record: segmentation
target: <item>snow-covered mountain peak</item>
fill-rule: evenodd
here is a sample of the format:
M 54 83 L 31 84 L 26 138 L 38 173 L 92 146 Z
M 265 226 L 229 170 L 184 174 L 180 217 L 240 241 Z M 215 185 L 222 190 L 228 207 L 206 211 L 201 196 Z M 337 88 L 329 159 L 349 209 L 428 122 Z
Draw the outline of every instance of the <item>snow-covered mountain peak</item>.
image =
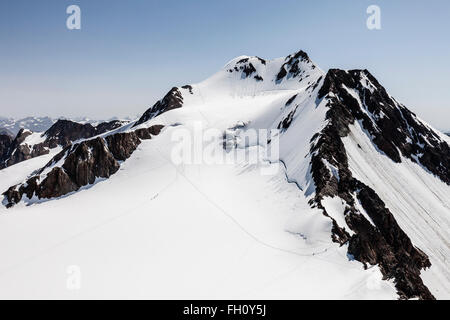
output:
M 285 61 L 281 67 L 279 72 L 276 77 L 276 81 L 280 82 L 285 79 L 295 78 L 299 78 L 299 81 L 310 76 L 313 73 L 324 73 L 320 70 L 315 71 L 317 72 L 311 72 L 318 68 L 304 51 L 301 50 L 293 54 L 287 56 L 284 60 Z
M 219 73 L 209 79 L 210 81 L 219 78 L 225 78 L 229 80 L 246 80 L 247 85 L 251 86 L 260 91 L 290 89 L 298 89 L 315 82 L 325 74 L 317 65 L 313 63 L 304 51 L 300 51 L 284 57 L 268 60 L 255 56 L 240 56 L 233 59 L 226 64 Z M 239 83 L 245 86 L 246 84 Z
M 83 124 L 86 136 L 71 135 L 82 132 L 80 125 L 59 123 L 46 132 L 46 143 L 65 147 L 62 151 L 20 177 L 14 177 L 14 166 L 4 169 L 3 203 L 12 212 L 23 210 L 26 203 L 31 211 L 53 209 L 59 217 L 62 205 L 69 208 L 75 205 L 84 211 L 100 198 L 106 194 L 112 212 L 126 207 L 135 199 L 143 199 L 142 206 L 158 206 L 145 220 L 159 212 L 164 213 L 151 224 L 144 220 L 143 235 L 148 236 L 148 227 L 153 225 L 160 229 L 161 217 L 169 215 L 169 208 L 187 194 L 187 204 L 173 210 L 167 230 L 172 230 L 172 222 L 185 217 L 204 229 L 211 210 L 198 210 L 192 199 L 196 197 L 195 189 L 214 203 L 218 201 L 232 220 L 254 233 L 265 221 L 269 227 L 257 237 L 297 256 L 304 256 L 302 245 L 308 250 L 306 257 L 316 262 L 310 272 L 296 273 L 289 280 L 316 275 L 324 282 L 340 279 L 338 288 L 359 288 L 357 295 L 410 298 L 430 299 L 449 296 L 448 247 L 450 206 L 450 140 L 429 126 L 391 96 L 367 70 L 350 70 L 332 69 L 325 73 L 313 63 L 306 53 L 300 51 L 282 58 L 266 60 L 256 56 L 240 56 L 230 61 L 221 70 L 202 82 L 173 88 L 143 114 L 138 121 L 101 130 Z M 258 143 L 238 143 L 240 130 L 277 129 L 277 140 L 267 138 L 266 150 L 278 147 L 279 157 L 274 160 L 265 157 L 262 164 L 254 165 L 245 161 L 228 166 L 212 161 L 214 157 L 199 152 L 199 163 L 182 163 L 178 168 L 171 157 L 179 145 L 173 140 L 175 132 L 198 140 L 194 123 L 211 130 L 208 134 L 215 135 L 214 153 L 233 150 L 236 154 L 257 156 L 261 150 Z M 356 266 L 364 280 L 372 272 L 378 272 L 377 289 L 370 288 L 360 281 L 349 282 L 336 265 Z M 281 164 L 279 172 L 273 177 L 260 176 L 254 168 L 267 163 Z M 316 267 L 318 255 L 331 259 L 319 275 Z M 24 135 L 20 148 L 35 143 L 33 135 Z M 215 236 L 207 235 L 189 249 L 211 240 Z M 278 234 L 289 239 L 285 244 L 269 234 Z M 226 242 L 234 239 L 226 228 Z M 10 138 L 5 136 L 3 146 L 11 144 Z M 289 204 L 289 193 L 296 202 Z M 262 198 L 269 200 L 259 207 Z M 27 154 L 24 149 L 16 158 Z M 203 217 L 194 220 L 199 211 Z M 180 177 L 188 183 L 183 187 Z M 199 145 L 208 144 L 200 139 Z M 191 232 L 184 238 L 191 239 Z M 181 233 L 187 230 L 183 224 Z M 328 281 L 322 279 L 331 274 Z

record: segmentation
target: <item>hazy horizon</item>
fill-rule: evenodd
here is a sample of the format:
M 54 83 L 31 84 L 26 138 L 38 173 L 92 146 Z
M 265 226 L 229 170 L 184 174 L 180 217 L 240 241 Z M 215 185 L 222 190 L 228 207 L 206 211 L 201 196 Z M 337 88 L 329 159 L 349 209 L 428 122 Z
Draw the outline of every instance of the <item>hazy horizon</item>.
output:
M 450 3 L 443 0 L 436 0 L 431 7 L 428 2 L 388 1 L 337 1 L 326 0 L 311 2 L 287 0 L 280 3 L 262 3 L 257 0 L 217 2 L 203 0 L 186 3 L 136 0 L 132 3 L 120 1 L 52 0 L 35 1 L 18 0 L 0 2 L 0 38 L 2 45 L 0 52 L 0 90 L 1 116 L 19 118 L 30 116 L 71 117 L 86 117 L 94 119 L 108 119 L 112 117 L 136 117 L 161 98 L 172 87 L 202 81 L 216 72 L 228 61 L 239 55 L 255 55 L 268 59 L 284 56 L 303 49 L 320 68 L 368 69 L 393 96 L 432 125 L 443 131 L 450 131 L 450 105 L 444 93 L 448 91 L 447 73 L 450 69 L 450 44 L 446 40 L 450 25 L 448 15 Z M 81 7 L 81 30 L 67 30 L 66 25 L 66 8 L 73 3 Z M 375 4 L 381 8 L 381 30 L 368 30 L 366 26 L 367 6 Z

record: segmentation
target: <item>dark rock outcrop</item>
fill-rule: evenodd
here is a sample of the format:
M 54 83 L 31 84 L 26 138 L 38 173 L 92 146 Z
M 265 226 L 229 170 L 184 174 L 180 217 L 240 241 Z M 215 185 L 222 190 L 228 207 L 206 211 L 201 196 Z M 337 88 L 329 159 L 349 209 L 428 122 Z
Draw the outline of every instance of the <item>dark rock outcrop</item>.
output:
M 89 138 L 94 136 L 96 132 L 95 128 L 90 124 L 82 124 L 68 120 L 59 120 L 43 134 L 47 135 L 46 143 L 49 147 L 53 148 L 59 145 L 64 147 L 76 140 Z
M 72 181 L 67 173 L 64 169 L 59 167 L 55 167 L 55 168 L 51 170 L 41 184 L 31 185 L 31 188 L 26 192 L 27 196 L 35 194 L 40 199 L 44 198 L 59 197 L 67 194 L 71 192 L 76 191 L 79 187 L 76 183 Z M 27 184 L 29 188 L 31 184 Z M 36 182 L 36 179 L 31 180 Z
M 183 103 L 183 99 L 182 95 L 180 91 L 177 87 L 173 87 L 164 97 L 164 98 L 160 100 L 156 103 L 143 114 L 139 120 L 135 123 L 133 127 L 137 126 L 161 114 L 170 110 L 182 107 Z
M 103 138 L 99 137 L 93 139 L 84 141 L 73 146 L 66 157 L 62 168 L 76 185 L 80 187 L 89 184 L 93 184 L 97 177 L 102 178 L 108 178 L 117 171 L 120 167 L 114 156 L 108 148 L 107 144 Z M 53 197 L 50 193 L 47 197 L 48 198 Z
M 247 57 L 237 61 L 234 67 L 230 69 L 227 71 L 231 73 L 236 72 L 240 72 L 243 79 L 248 78 L 253 75 L 253 78 L 257 81 L 263 81 L 263 78 L 258 74 L 256 69 L 253 63 L 249 61 L 251 59 Z M 264 65 L 266 64 L 266 61 L 258 57 L 253 57 L 252 59 L 254 63 L 260 63 Z
M 297 110 L 298 106 L 297 106 L 291 111 L 290 111 L 288 115 L 278 124 L 277 129 L 281 130 L 281 132 L 283 132 L 287 130 L 290 126 L 293 120 L 295 114 Z
M 5 159 L 6 155 L 12 144 L 13 140 L 13 138 L 9 135 L 4 134 L 0 134 L 0 162 L 3 162 Z
M 138 136 L 135 132 L 127 132 L 125 133 L 119 133 L 112 135 L 106 137 L 105 139 L 110 151 L 115 159 L 122 161 L 126 160 L 135 151 L 137 147 L 140 143 L 140 140 Z
M 300 82 L 302 80 L 302 76 L 306 71 L 301 69 L 300 63 L 302 62 L 311 64 L 311 68 L 314 69 L 315 65 L 311 61 L 308 56 L 305 52 L 300 50 L 296 53 L 288 56 L 286 58 L 287 61 L 282 65 L 276 77 L 276 81 L 279 82 L 286 78 L 291 78 L 299 77 Z
M 32 158 L 38 156 L 45 154 L 49 152 L 45 147 L 41 145 L 29 146 L 27 144 L 23 144 L 26 138 L 32 134 L 30 130 L 21 129 L 18 133 L 16 137 L 12 141 L 7 149 L 4 149 L 0 164 L 0 169 L 7 167 L 12 165 Z
M 291 107 L 291 106 L 297 98 L 298 94 L 295 94 L 287 100 L 285 104 L 285 108 L 289 108 L 290 106 L 289 112 L 278 124 L 277 129 L 281 130 L 281 132 L 285 132 L 288 129 L 295 118 L 299 105 L 297 104 Z M 319 77 L 317 80 L 312 83 L 309 83 L 308 87 L 306 89 L 305 93 L 310 95 L 308 96 L 311 97 L 313 92 L 315 91 L 321 82 L 323 77 Z
M 84 186 L 95 183 L 97 178 L 108 178 L 119 170 L 120 166 L 120 161 L 124 161 L 129 158 L 141 142 L 141 139 L 150 139 L 154 136 L 159 134 L 163 126 L 157 125 L 148 128 L 144 128 L 129 132 L 122 132 L 109 135 L 104 138 L 100 137 L 82 141 L 73 145 L 70 144 L 54 157 L 46 166 L 42 168 L 33 176 L 23 183 L 9 188 L 4 194 L 7 207 L 11 207 L 22 200 L 25 195 L 29 199 L 35 197 L 38 199 L 49 199 L 62 196 L 78 190 Z
M 182 86 L 182 88 L 188 90 L 190 94 L 193 94 L 193 87 L 190 85 L 186 85 Z
M 296 98 L 298 94 L 293 95 L 291 98 L 289 98 L 285 105 L 286 107 L 291 105 L 292 103 Z
M 418 297 L 422 299 L 433 299 L 433 296 L 425 285 L 420 277 L 421 270 L 432 266 L 429 259 L 421 250 L 413 246 L 412 242 L 403 230 L 399 226 L 392 214 L 375 192 L 374 190 L 361 183 L 357 183 L 357 191 L 355 192 L 358 200 L 373 222 L 375 226 L 370 223 L 360 214 L 356 214 L 353 210 L 346 218 L 347 224 L 357 233 L 349 240 L 349 253 L 353 255 L 356 259 L 364 263 L 374 264 L 378 264 L 384 276 L 389 279 L 394 279 L 398 291 L 401 298 L 407 298 Z
M 256 72 L 256 70 L 252 63 L 248 63 L 243 65 L 241 69 L 246 78 L 247 77 L 248 77 L 252 74 Z
M 142 140 L 151 139 L 152 136 L 160 135 L 159 134 L 164 127 L 163 125 L 154 125 L 148 128 L 144 128 L 135 130 L 136 135 Z
M 46 137 L 45 143 L 48 147 L 53 148 L 59 145 L 60 146 L 64 147 L 73 142 L 81 139 L 85 139 L 90 138 L 95 136 L 115 129 L 123 125 L 123 122 L 116 120 L 101 123 L 97 126 L 93 126 L 89 123 L 83 124 L 75 122 L 68 120 L 58 120 L 54 125 L 47 130 L 44 134 L 47 138 Z

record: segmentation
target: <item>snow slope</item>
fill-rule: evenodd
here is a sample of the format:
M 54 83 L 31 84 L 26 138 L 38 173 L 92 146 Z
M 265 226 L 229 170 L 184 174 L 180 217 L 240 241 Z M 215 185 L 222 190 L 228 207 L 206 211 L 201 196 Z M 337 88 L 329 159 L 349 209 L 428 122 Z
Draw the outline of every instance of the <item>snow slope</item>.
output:
M 345 249 L 330 241 L 330 219 L 311 211 L 303 195 L 294 184 L 287 183 L 283 171 L 274 176 L 262 176 L 257 168 L 244 163 L 231 165 L 197 165 L 174 167 L 169 160 L 171 149 L 171 127 L 158 138 L 143 143 L 116 175 L 72 196 L 27 207 L 20 205 L 10 210 L 2 209 L 0 217 L 0 250 L 5 258 L 0 261 L 0 298 L 247 298 L 394 298 L 396 294 L 392 284 L 382 280 L 378 267 L 365 272 L 360 262 L 348 260 Z M 81 289 L 73 291 L 66 288 L 66 268 L 72 265 L 80 266 L 82 276 Z M 5 175 L 25 164 L 24 162 L 3 170 Z

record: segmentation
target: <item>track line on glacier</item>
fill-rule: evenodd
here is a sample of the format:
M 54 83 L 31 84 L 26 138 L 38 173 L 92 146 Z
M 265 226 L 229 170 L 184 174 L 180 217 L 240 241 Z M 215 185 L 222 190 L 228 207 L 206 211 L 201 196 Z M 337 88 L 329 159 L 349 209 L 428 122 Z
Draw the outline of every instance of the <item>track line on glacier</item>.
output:
M 304 254 L 294 251 L 278 247 L 265 242 L 250 232 L 244 227 L 230 214 L 220 206 L 214 201 L 206 194 L 190 179 L 169 159 L 168 160 L 158 147 L 154 146 L 154 147 L 160 155 L 168 161 L 168 162 L 203 198 L 223 214 L 235 224 L 242 231 L 255 241 L 260 244 L 271 249 L 299 256 L 306 257 L 310 257 L 320 255 L 326 253 L 333 245 L 328 246 L 325 250 Z
M 215 202 L 206 194 L 174 164 L 173 165 L 172 161 L 165 156 L 158 147 L 152 146 L 171 166 L 173 166 L 176 171 L 203 197 L 212 205 L 221 212 L 237 226 L 242 231 L 255 241 L 261 245 L 271 249 L 290 254 L 303 257 L 313 257 L 328 263 L 335 265 L 339 265 L 348 269 L 355 269 L 360 270 L 361 268 L 342 263 L 335 261 L 331 261 L 321 256 L 329 251 L 327 250 L 334 248 L 336 244 L 332 244 L 326 247 L 324 250 L 305 254 L 275 246 L 265 242 L 250 232 L 243 226 L 230 214 Z M 292 182 L 294 183 L 298 186 L 296 182 Z M 303 189 L 299 187 L 300 191 Z
M 323 261 L 334 264 L 338 264 L 348 268 L 353 268 L 353 267 L 333 261 L 330 261 L 319 256 L 329 251 L 327 250 L 335 246 L 331 245 L 320 251 L 304 254 L 272 245 L 260 239 L 249 231 L 243 226 L 229 213 L 211 199 L 169 159 L 163 154 L 159 148 L 155 146 L 151 146 L 159 153 L 162 158 L 166 160 L 168 164 L 174 168 L 176 173 L 175 177 L 170 183 L 166 185 L 157 192 L 153 194 L 151 198 L 143 201 L 138 205 L 132 208 L 127 210 L 121 214 L 117 215 L 84 230 L 52 246 L 42 250 L 38 253 L 27 258 L 13 265 L 0 270 L 0 277 L 4 276 L 7 273 L 23 266 L 24 264 L 29 263 L 39 258 L 44 255 L 48 254 L 70 242 L 94 231 L 121 218 L 132 214 L 136 214 L 136 210 L 154 199 L 176 182 L 179 177 L 182 177 L 208 202 L 217 209 L 229 219 L 248 236 L 261 245 L 271 249 L 290 254 L 303 257 L 314 257 Z M 145 172 L 155 170 L 155 168 L 151 168 Z M 155 167 L 158 168 L 165 166 L 166 164 Z M 134 177 L 127 177 L 126 180 L 133 178 Z
M 150 201 L 154 200 L 159 194 L 163 192 L 176 182 L 178 178 L 178 172 L 176 172 L 175 178 L 169 183 L 162 188 L 157 192 L 153 194 L 152 198 L 144 200 L 138 205 L 120 214 L 105 220 L 104 221 L 86 229 L 81 231 L 66 239 L 40 251 L 40 252 L 36 254 L 23 259 L 23 260 L 13 265 L 5 267 L 3 270 L 0 270 L 0 277 L 4 276 L 7 273 L 23 266 L 24 264 L 29 263 L 39 258 L 44 255 L 48 254 L 55 250 L 76 239 L 100 228 L 123 217 L 131 215 L 136 214 L 135 210 L 141 207 Z M 145 172 L 152 171 L 167 165 L 165 163 L 164 165 L 158 166 L 145 171 Z M 124 179 L 127 180 L 133 177 L 129 177 Z
M 250 232 L 237 221 L 232 215 L 227 212 L 212 200 L 199 188 L 188 178 L 184 174 L 180 173 L 186 180 L 190 184 L 212 205 L 226 216 L 242 230 L 247 235 L 258 243 L 262 245 L 271 249 L 290 254 L 303 257 L 315 258 L 335 265 L 339 265 L 346 268 L 350 269 L 354 269 L 361 270 L 361 267 L 355 267 L 335 261 L 328 260 L 320 256 L 326 253 L 336 245 L 332 244 L 324 249 L 325 250 L 305 254 L 290 250 L 275 246 L 268 243 L 260 239 L 254 235 Z

